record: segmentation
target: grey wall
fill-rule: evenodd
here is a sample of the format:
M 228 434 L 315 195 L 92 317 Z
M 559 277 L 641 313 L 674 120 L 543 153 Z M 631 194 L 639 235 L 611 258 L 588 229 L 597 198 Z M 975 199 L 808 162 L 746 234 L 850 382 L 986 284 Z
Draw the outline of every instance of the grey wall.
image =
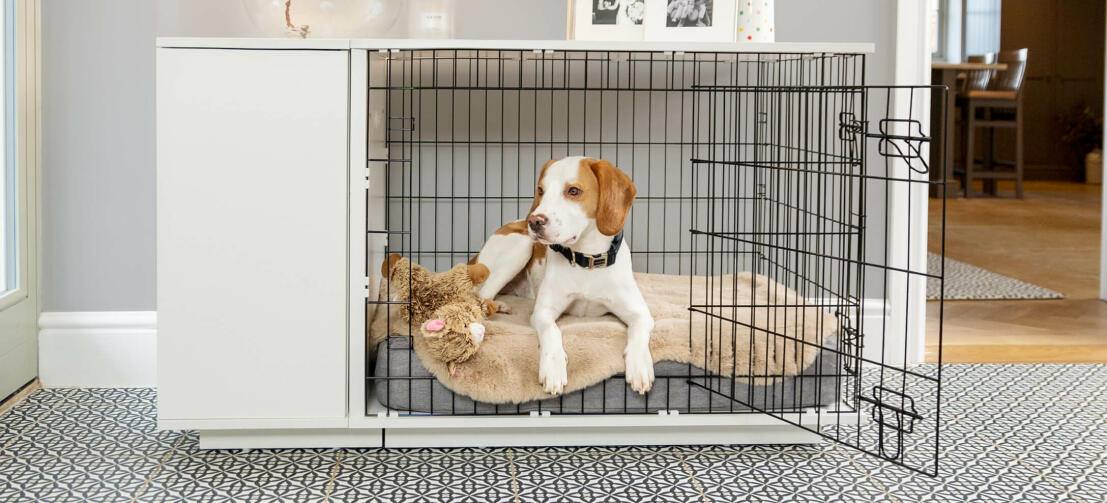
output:
M 896 32 L 896 2 L 892 0 L 777 0 L 775 8 L 777 41 L 788 42 L 870 42 L 876 45 L 876 53 L 867 61 L 867 84 L 892 84 L 894 75 Z
M 153 310 L 155 305 L 154 96 L 154 41 L 156 30 L 156 5 L 148 0 L 49 0 L 42 4 L 42 172 L 41 185 L 42 273 L 42 307 L 43 311 Z
M 47 0 L 43 6 L 43 165 L 42 169 L 43 311 L 153 310 L 155 306 L 154 147 L 154 36 L 252 36 L 256 31 L 238 0 Z M 891 83 L 894 69 L 895 2 L 884 0 L 782 0 L 777 5 L 777 32 L 779 41 L 844 42 L 876 42 L 878 52 L 868 63 L 869 83 Z M 566 31 L 566 2 L 555 0 L 460 0 L 456 33 L 459 38 L 518 39 L 563 39 Z
M 565 39 L 568 2 L 561 0 L 459 0 L 456 14 L 455 37 L 466 39 Z M 252 23 L 240 1 L 236 0 L 158 0 L 162 14 L 159 19 L 158 34 L 164 36 L 196 36 L 227 37 L 258 36 L 258 30 Z M 370 35 L 375 38 L 401 38 L 407 35 L 405 1 L 393 29 L 387 33 Z

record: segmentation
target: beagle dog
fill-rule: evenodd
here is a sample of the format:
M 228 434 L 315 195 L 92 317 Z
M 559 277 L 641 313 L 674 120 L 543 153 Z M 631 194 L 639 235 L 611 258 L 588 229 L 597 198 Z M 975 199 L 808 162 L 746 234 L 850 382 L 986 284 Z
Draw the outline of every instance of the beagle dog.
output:
M 634 391 L 645 394 L 651 387 L 654 379 L 653 361 L 648 347 L 654 321 L 633 276 L 629 246 L 623 238 L 623 227 L 637 190 L 628 176 L 608 161 L 582 157 L 569 157 L 546 162 L 540 173 L 533 203 L 526 219 L 506 224 L 489 237 L 471 263 L 483 264 L 489 268 L 489 277 L 477 291 L 483 299 L 494 299 L 499 293 L 510 293 L 535 298 L 531 323 L 538 333 L 540 346 L 539 381 L 550 394 L 561 394 L 567 385 L 566 356 L 562 343 L 562 334 L 555 321 L 564 313 L 582 316 L 597 316 L 610 312 L 627 324 L 628 338 L 625 350 L 626 380 Z

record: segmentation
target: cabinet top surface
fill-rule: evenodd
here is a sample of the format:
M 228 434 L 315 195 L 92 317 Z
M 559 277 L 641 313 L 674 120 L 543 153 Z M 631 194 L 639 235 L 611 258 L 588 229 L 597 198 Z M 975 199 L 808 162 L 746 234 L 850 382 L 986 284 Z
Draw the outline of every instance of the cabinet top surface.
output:
M 364 49 L 376 50 L 389 49 L 444 49 L 527 50 L 582 51 L 588 50 L 611 51 L 658 51 L 749 53 L 849 53 L 866 54 L 873 53 L 875 48 L 873 43 L 811 43 L 807 42 L 739 43 L 644 41 L 527 40 L 463 40 L 451 39 L 433 40 L 411 39 L 327 39 L 159 37 L 156 46 L 164 48 L 284 49 L 306 49 L 329 50 Z

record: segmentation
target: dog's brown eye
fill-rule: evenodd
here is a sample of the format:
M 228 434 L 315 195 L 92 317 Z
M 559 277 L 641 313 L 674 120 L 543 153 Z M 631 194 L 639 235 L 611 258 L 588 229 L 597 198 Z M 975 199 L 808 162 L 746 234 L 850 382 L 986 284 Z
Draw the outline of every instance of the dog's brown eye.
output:
M 571 196 L 575 197 L 580 195 L 581 194 L 581 190 L 579 188 L 575 187 L 570 187 L 567 192 L 569 196 Z
M 537 195 L 542 196 L 544 193 L 543 187 L 539 186 L 536 191 Z

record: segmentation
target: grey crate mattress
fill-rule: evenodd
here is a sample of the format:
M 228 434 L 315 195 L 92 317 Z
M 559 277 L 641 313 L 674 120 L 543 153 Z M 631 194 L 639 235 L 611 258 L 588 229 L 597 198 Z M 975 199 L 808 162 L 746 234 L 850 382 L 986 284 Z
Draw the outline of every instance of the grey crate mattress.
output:
M 799 374 L 778 380 L 772 384 L 751 386 L 741 380 L 710 376 L 701 368 L 671 361 L 660 361 L 655 366 L 655 382 L 651 391 L 645 396 L 633 392 L 622 377 L 616 376 L 584 389 L 553 398 L 516 404 L 493 404 L 475 401 L 463 395 L 453 393 L 432 376 L 411 348 L 408 336 L 393 335 L 378 344 L 373 365 L 374 379 L 370 380 L 375 399 L 386 408 L 413 413 L 441 415 L 470 414 L 516 414 L 539 410 L 565 414 L 652 413 L 661 410 L 678 410 L 682 412 L 745 412 L 751 409 L 741 402 L 754 404 L 759 409 L 794 409 L 825 405 L 835 402 L 844 379 L 836 349 L 836 337 L 830 337 L 813 362 Z M 731 401 L 728 396 L 735 396 L 740 401 Z

